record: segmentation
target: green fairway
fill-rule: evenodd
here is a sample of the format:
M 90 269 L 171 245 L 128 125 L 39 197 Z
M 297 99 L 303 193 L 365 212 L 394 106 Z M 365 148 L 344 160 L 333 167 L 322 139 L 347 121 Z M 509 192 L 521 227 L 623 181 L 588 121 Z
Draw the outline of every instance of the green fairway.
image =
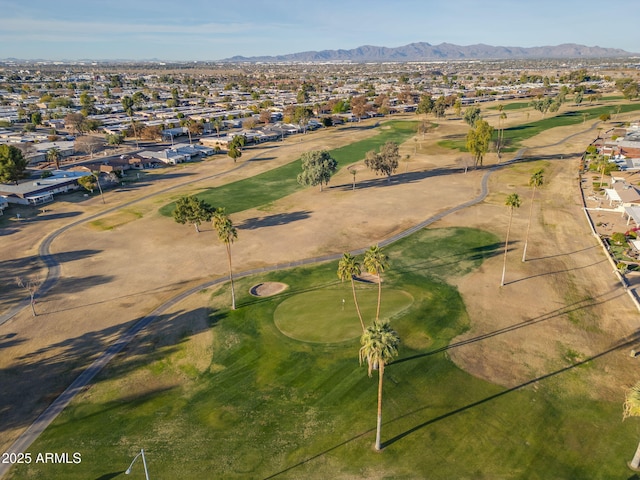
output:
M 303 341 L 312 342 L 328 343 L 339 342 L 359 337 L 363 333 L 357 314 L 350 289 L 334 287 L 304 293 L 294 296 L 281 303 L 276 309 L 274 316 L 275 323 L 279 330 L 288 337 Z M 384 289 L 384 302 L 381 306 L 380 318 L 391 319 L 408 309 L 414 299 L 406 292 L 399 290 Z M 377 297 L 377 285 L 371 285 L 366 289 L 359 288 L 357 292 L 358 300 L 363 318 L 368 323 L 375 317 Z
M 249 178 L 198 193 L 197 197 L 216 207 L 225 207 L 228 214 L 246 210 L 268 204 L 304 188 L 296 180 L 297 176 L 301 171 L 301 161 L 297 160 L 288 164 Z M 379 133 L 373 137 L 344 146 L 330 151 L 331 155 L 337 160 L 339 168 L 363 159 L 367 151 L 378 148 L 386 142 L 391 141 L 401 143 L 415 133 L 417 122 L 401 121 L 389 121 L 378 128 Z M 171 216 L 174 208 L 174 202 L 160 208 L 161 215 Z M 330 136 L 327 141 L 330 142 Z
M 598 107 L 572 110 L 559 115 L 541 119 L 533 122 L 504 129 L 504 136 L 506 147 L 501 150 L 504 152 L 512 152 L 522 148 L 520 142 L 529 138 L 536 136 L 544 131 L 552 128 L 578 124 L 597 119 L 600 115 L 608 113 L 615 114 L 617 107 L 611 106 L 602 106 Z M 449 139 L 438 142 L 438 145 L 446 148 L 455 149 L 462 151 L 466 151 L 466 136 L 460 135 L 458 139 Z M 620 105 L 620 112 L 623 113 L 640 110 L 640 103 Z M 533 112 L 532 115 L 541 115 L 537 112 Z
M 359 339 L 329 344 L 301 342 L 283 335 L 273 321 L 282 303 L 334 289 L 349 299 L 350 285 L 336 280 L 337 262 L 238 279 L 238 309 L 230 312 L 227 286 L 211 294 L 209 322 L 200 324 L 184 311 L 160 317 L 66 409 L 29 449 L 34 455 L 41 452 L 78 452 L 83 456 L 80 464 L 44 464 L 16 465 L 7 478 L 15 479 L 82 480 L 125 478 L 124 471 L 141 448 L 145 449 L 150 478 L 209 479 L 516 479 L 632 479 L 626 465 L 637 444 L 637 421 L 621 422 L 621 405 L 592 400 L 589 372 L 601 367 L 597 358 L 582 366 L 561 365 L 549 366 L 549 374 L 513 388 L 494 385 L 465 373 L 449 360 L 449 350 L 461 347 L 452 339 L 469 327 L 465 308 L 456 289 L 449 284 L 480 265 L 485 258 L 500 254 L 501 241 L 487 232 L 463 228 L 423 230 L 385 249 L 390 259 L 383 286 L 383 303 L 391 291 L 406 292 L 414 299 L 410 307 L 391 321 L 401 339 L 400 358 L 385 368 L 382 441 L 384 452 L 373 451 L 377 398 L 377 373 L 370 379 L 358 362 Z M 263 281 L 285 282 L 292 287 L 284 294 L 263 298 L 250 297 L 249 287 Z M 139 461 L 134 467 L 131 478 L 144 478 Z M 318 329 L 332 328 L 326 320 Z

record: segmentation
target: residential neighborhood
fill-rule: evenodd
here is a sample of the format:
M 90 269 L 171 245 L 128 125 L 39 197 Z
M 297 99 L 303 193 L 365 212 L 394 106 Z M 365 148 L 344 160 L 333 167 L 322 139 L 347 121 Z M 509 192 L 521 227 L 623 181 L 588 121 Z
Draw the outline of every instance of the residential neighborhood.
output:
M 6 62 L 0 64 L 0 142 L 20 149 L 27 160 L 32 175 L 25 182 L 32 186 L 39 173 L 82 163 L 85 171 L 110 172 L 165 167 L 225 153 L 234 137 L 242 136 L 247 146 L 281 140 L 289 136 L 371 117 L 425 111 L 434 108 L 436 119 L 459 116 L 463 108 L 491 101 L 519 101 L 550 96 L 579 87 L 591 103 L 604 93 L 615 90 L 615 78 L 609 73 L 619 67 L 602 62 L 588 66 L 603 75 L 588 74 L 583 62 L 498 61 L 479 64 L 475 62 L 388 64 L 291 64 L 287 65 L 209 64 L 169 74 L 151 64 L 123 66 L 125 74 L 98 64 L 59 64 L 43 62 L 25 65 Z M 631 169 L 640 166 L 637 134 L 631 128 L 612 143 L 602 147 L 614 149 L 613 159 Z M 8 187 L 4 189 L 7 202 L 43 202 L 72 187 L 53 188 L 53 180 L 48 180 L 49 190 L 21 187 L 19 195 Z

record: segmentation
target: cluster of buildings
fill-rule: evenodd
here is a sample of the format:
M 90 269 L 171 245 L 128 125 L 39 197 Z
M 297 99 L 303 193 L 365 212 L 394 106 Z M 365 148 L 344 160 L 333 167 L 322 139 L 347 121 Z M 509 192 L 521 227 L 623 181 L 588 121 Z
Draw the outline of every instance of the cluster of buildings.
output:
M 103 172 L 151 168 L 182 163 L 199 156 L 206 156 L 225 151 L 235 135 L 243 135 L 247 144 L 281 140 L 286 136 L 321 127 L 324 120 L 331 119 L 327 124 L 338 124 L 363 117 L 415 111 L 421 94 L 460 99 L 462 105 L 489 100 L 531 97 L 542 88 L 559 89 L 567 72 L 581 65 L 565 65 L 459 62 L 435 63 L 244 65 L 208 65 L 206 71 L 192 71 L 186 67 L 178 73 L 170 73 L 155 65 L 123 65 L 120 73 L 110 65 L 103 69 L 98 65 L 55 65 L 40 63 L 26 66 L 0 64 L 0 142 L 18 146 L 33 166 L 48 169 L 47 152 L 56 148 L 62 159 L 82 153 L 104 158 L 80 169 Z M 108 158 L 104 147 L 110 136 L 122 136 L 133 124 L 137 125 L 137 138 L 144 129 L 159 133 L 157 140 L 172 145 L 167 148 L 155 148 L 150 141 L 135 154 Z M 10 202 L 38 204 L 48 198 L 30 181 L 16 189 L 1 185 L 0 195 Z M 91 135 L 80 136 L 81 130 L 69 117 L 80 112 L 91 122 Z M 69 177 L 54 172 L 47 180 L 50 187 L 58 180 L 62 192 Z M 365 98 L 367 107 L 357 112 L 349 109 L 349 102 L 356 97 Z M 538 68 L 550 72 L 548 77 L 527 74 L 527 70 Z M 295 118 L 293 112 L 301 106 L 313 114 Z M 89 136 L 102 145 L 86 146 Z M 601 79 L 589 87 L 607 88 Z M 125 99 L 133 103 L 133 108 L 125 109 Z M 627 155 L 626 145 L 617 155 Z M 188 134 L 190 143 L 182 143 Z

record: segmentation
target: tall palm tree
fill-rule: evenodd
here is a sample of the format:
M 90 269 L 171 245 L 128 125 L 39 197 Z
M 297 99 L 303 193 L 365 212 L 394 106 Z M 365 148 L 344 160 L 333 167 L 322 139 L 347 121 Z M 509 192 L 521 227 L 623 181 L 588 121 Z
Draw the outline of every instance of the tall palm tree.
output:
M 603 188 L 603 184 L 605 173 L 609 164 L 609 162 L 607 158 L 603 155 L 598 159 L 597 164 L 597 170 L 601 172 L 600 187 L 601 188 Z
M 393 330 L 388 322 L 383 322 L 375 321 L 374 324 L 366 329 L 361 338 L 361 347 L 359 353 L 359 360 L 361 365 L 366 361 L 368 365 L 368 376 L 372 377 L 372 371 L 377 365 L 379 378 L 378 385 L 378 396 L 377 425 L 375 447 L 376 450 L 381 450 L 382 400 L 383 377 L 385 365 L 394 357 L 398 355 L 398 345 L 400 341 L 398 334 Z
M 55 165 L 57 170 L 61 169 L 60 168 L 60 165 L 61 153 L 60 149 L 56 147 L 52 147 L 47 151 L 46 156 L 46 157 L 49 162 L 53 162 Z
M 508 196 L 506 200 L 505 204 L 509 209 L 509 220 L 507 233 L 505 242 L 504 259 L 502 275 L 501 284 L 500 286 L 504 286 L 505 275 L 506 271 L 506 260 L 507 256 L 508 244 L 513 212 L 515 208 L 519 208 L 521 203 L 520 197 L 517 193 L 513 193 Z
M 507 114 L 506 113 L 501 111 L 499 118 L 501 123 L 500 127 L 498 147 L 498 158 L 501 158 L 501 149 L 503 148 L 504 142 L 504 123 L 503 121 L 507 118 Z
M 217 233 L 219 238 L 225 245 L 228 259 L 229 271 L 229 275 L 231 287 L 232 305 L 232 310 L 236 309 L 235 295 L 232 271 L 231 245 L 237 237 L 237 231 L 229 217 L 225 213 L 224 208 L 219 208 L 215 210 L 213 217 L 213 225 Z
M 526 261 L 526 254 L 528 242 L 528 237 L 530 229 L 536 189 L 544 184 L 544 169 L 539 169 L 533 173 L 529 181 L 529 185 L 533 188 L 532 192 L 532 196 L 530 209 L 527 229 L 526 232 L 525 241 L 522 259 L 522 263 Z
M 630 417 L 640 417 L 640 382 L 637 382 L 626 394 L 623 415 L 623 420 Z M 640 444 L 639 444 L 632 460 L 628 465 L 633 469 L 640 469 Z
M 222 128 L 222 120 L 218 117 L 217 117 L 211 121 L 211 125 L 215 128 L 217 133 L 217 137 L 219 137 L 221 126 Z
M 354 302 L 363 332 L 364 333 L 366 329 L 359 306 L 357 299 L 355 287 L 354 276 L 361 275 L 361 268 L 355 257 L 348 253 L 344 253 L 342 259 L 339 261 L 338 266 L 337 274 L 341 281 L 348 279 L 350 279 L 353 294 Z
M 375 320 L 378 321 L 380 312 L 381 296 L 381 274 L 388 266 L 388 258 L 380 249 L 378 245 L 370 247 L 365 253 L 363 263 L 369 273 L 374 274 L 378 277 L 378 294 L 376 315 Z

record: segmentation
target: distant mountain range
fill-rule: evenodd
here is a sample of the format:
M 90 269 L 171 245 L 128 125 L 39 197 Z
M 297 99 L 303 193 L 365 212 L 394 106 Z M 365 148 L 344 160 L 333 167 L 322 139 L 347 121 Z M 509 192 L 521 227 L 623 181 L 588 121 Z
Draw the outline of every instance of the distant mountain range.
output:
M 462 46 L 446 43 L 434 45 L 424 42 L 420 42 L 394 48 L 374 46 L 363 46 L 348 50 L 334 50 L 312 51 L 274 56 L 263 56 L 251 57 L 235 56 L 220 61 L 229 62 L 361 62 L 396 62 L 419 61 L 458 60 L 523 59 L 600 58 L 627 57 L 640 55 L 619 49 L 603 48 L 597 46 L 591 47 L 575 44 L 564 44 L 556 46 L 546 46 L 526 48 L 522 47 L 513 47 L 493 46 L 481 44 Z

